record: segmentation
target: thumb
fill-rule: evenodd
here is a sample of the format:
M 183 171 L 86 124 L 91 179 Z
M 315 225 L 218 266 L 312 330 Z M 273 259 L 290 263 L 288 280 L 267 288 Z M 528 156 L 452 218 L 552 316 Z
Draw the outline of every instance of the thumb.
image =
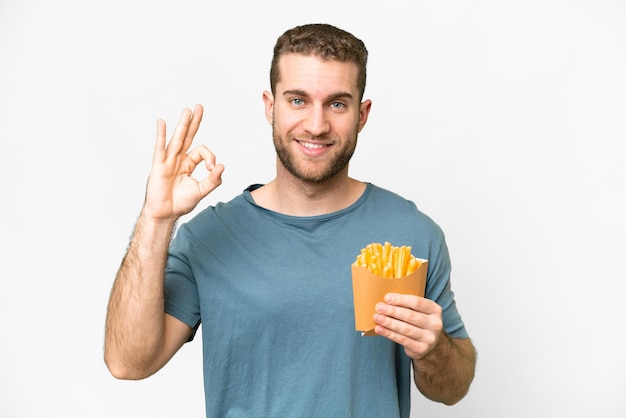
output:
M 223 164 L 215 164 L 211 169 L 207 177 L 200 181 L 199 184 L 202 196 L 203 198 L 222 184 L 222 180 L 221 176 L 225 168 Z

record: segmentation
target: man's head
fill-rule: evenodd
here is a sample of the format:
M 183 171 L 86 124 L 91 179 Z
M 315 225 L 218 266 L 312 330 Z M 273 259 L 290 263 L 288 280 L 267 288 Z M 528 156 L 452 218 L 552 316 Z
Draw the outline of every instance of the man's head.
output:
M 327 24 L 309 24 L 296 27 L 288 30 L 278 38 L 274 48 L 274 52 L 270 72 L 270 83 L 272 95 L 276 93 L 276 85 L 280 79 L 279 60 L 283 55 L 294 53 L 304 55 L 312 55 L 323 60 L 334 60 L 342 62 L 353 62 L 358 68 L 357 86 L 360 93 L 359 101 L 363 98 L 366 82 L 366 69 L 368 54 L 367 50 L 363 42 L 348 32 Z
M 367 53 L 363 43 L 348 33 L 328 25 L 305 25 L 289 30 L 277 41 L 271 71 L 272 92 L 263 92 L 266 118 L 272 126 L 274 143 L 278 159 L 278 175 L 310 183 L 320 183 L 348 178 L 348 165 L 356 146 L 358 134 L 366 123 L 371 105 L 371 100 L 362 101 L 365 84 L 365 68 Z

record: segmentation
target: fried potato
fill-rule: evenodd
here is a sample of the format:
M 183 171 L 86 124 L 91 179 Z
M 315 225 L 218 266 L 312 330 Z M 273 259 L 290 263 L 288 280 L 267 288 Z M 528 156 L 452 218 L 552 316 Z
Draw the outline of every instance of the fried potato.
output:
M 354 265 L 364 267 L 376 275 L 387 278 L 399 278 L 407 276 L 417 270 L 423 262 L 411 255 L 411 246 L 394 246 L 387 242 L 383 244 L 377 243 L 372 243 L 363 248 L 357 256 Z

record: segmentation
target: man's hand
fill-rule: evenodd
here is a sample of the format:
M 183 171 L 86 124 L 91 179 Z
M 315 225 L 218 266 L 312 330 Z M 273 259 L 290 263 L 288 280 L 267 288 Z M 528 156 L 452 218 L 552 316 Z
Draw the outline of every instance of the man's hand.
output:
M 425 357 L 437 345 L 443 328 L 442 311 L 441 307 L 434 301 L 413 295 L 390 293 L 385 296 L 384 303 L 377 303 L 374 318 L 376 325 L 375 332 L 403 346 L 407 355 L 414 360 L 419 360 Z
M 173 222 L 179 217 L 192 211 L 201 200 L 221 184 L 224 165 L 216 164 L 214 154 L 205 146 L 201 145 L 188 152 L 201 121 L 203 112 L 202 106 L 197 104 L 192 113 L 191 109 L 184 109 L 170 141 L 166 145 L 166 124 L 161 118 L 157 122 L 157 133 L 152 166 L 147 187 L 143 215 L 154 220 Z M 192 173 L 203 160 L 209 173 L 206 178 L 199 181 L 192 177 Z
M 476 352 L 470 339 L 451 338 L 443 330 L 442 309 L 435 301 L 412 295 L 391 293 L 386 295 L 383 302 L 377 304 L 374 320 L 377 324 L 375 332 L 403 346 L 406 353 L 412 360 L 415 382 L 420 392 L 430 399 L 450 406 L 462 399 L 467 393 L 474 377 L 476 361 Z

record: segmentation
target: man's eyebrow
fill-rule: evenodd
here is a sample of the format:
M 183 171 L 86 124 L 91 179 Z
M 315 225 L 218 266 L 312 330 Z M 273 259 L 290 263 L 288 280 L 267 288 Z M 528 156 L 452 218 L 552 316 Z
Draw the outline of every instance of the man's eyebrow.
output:
M 299 90 L 287 90 L 283 92 L 284 97 L 285 96 L 289 95 L 304 96 L 308 96 L 305 91 Z
M 325 99 L 330 101 L 343 98 L 352 99 L 353 97 L 352 93 L 346 92 L 337 92 L 328 96 L 328 97 Z M 292 95 L 305 97 L 309 97 L 309 96 L 306 92 L 302 90 L 295 89 L 293 90 L 287 90 L 282 93 L 284 97 L 285 96 Z

